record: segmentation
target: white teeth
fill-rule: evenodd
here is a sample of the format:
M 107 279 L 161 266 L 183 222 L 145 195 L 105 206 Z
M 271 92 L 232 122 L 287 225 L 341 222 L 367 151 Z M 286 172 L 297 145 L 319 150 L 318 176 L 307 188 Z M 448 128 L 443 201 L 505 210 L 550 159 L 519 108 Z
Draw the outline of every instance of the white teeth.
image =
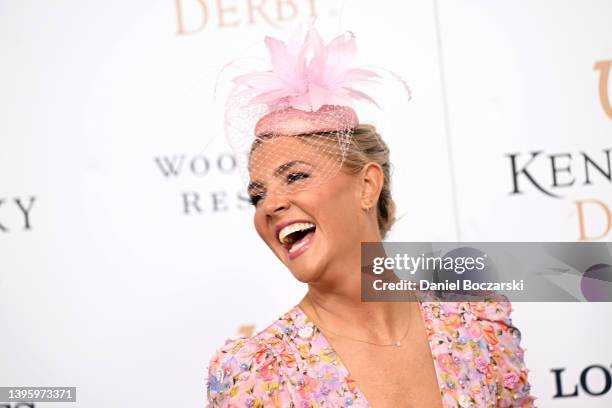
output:
M 307 222 L 303 223 L 294 223 L 282 228 L 279 232 L 278 238 L 281 244 L 285 245 L 285 238 L 292 233 L 310 228 L 315 227 L 315 224 Z

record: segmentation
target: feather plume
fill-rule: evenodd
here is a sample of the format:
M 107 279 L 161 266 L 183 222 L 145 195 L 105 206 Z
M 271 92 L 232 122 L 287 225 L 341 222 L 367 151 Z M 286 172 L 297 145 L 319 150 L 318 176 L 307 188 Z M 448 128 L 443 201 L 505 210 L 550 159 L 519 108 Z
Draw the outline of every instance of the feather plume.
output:
M 357 100 L 367 101 L 378 106 L 371 97 L 355 88 L 361 84 L 376 82 L 380 77 L 376 72 L 351 67 L 357 52 L 354 35 L 350 33 L 338 36 L 325 45 L 321 37 L 311 24 L 300 45 L 301 32 L 294 33 L 287 43 L 271 37 L 266 37 L 265 43 L 270 55 L 272 69 L 264 72 L 254 72 L 236 77 L 233 82 L 256 92 L 256 96 L 251 99 L 249 104 L 266 104 L 271 109 L 288 106 L 299 110 L 315 112 L 325 105 L 337 105 L 350 106 Z

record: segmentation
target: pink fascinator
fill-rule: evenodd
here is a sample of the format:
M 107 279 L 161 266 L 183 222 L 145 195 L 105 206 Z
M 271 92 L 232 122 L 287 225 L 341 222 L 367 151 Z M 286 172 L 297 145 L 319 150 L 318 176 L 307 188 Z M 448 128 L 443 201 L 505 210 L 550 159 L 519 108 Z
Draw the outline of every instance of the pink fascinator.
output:
M 372 71 L 352 67 L 356 54 L 356 45 L 354 35 L 349 33 L 338 36 L 326 45 L 312 24 L 306 34 L 304 41 L 300 43 L 300 32 L 295 33 L 287 43 L 271 37 L 266 37 L 265 42 L 272 64 L 272 70 L 246 74 L 233 79 L 236 84 L 244 86 L 257 93 L 248 103 L 253 104 L 266 104 L 272 111 L 256 124 L 255 134 L 274 132 L 276 124 L 283 133 L 295 134 L 310 133 L 314 131 L 331 131 L 344 126 L 355 127 L 358 123 L 357 116 L 352 107 L 355 101 L 362 100 L 376 104 L 372 98 L 357 88 L 361 84 L 373 81 L 380 76 Z M 288 126 L 287 122 L 292 122 L 292 126 Z
M 247 179 L 260 178 L 273 173 L 274 166 L 297 161 L 317 175 L 305 183 L 291 183 L 312 186 L 315 178 L 320 182 L 333 175 L 343 162 L 354 130 L 360 123 L 354 105 L 363 102 L 378 106 L 375 100 L 362 89 L 366 86 L 379 83 L 380 75 L 373 71 L 353 66 L 357 53 L 355 36 L 349 32 L 339 35 L 326 44 L 311 23 L 304 36 L 301 30 L 296 31 L 287 42 L 267 36 L 264 41 L 270 58 L 270 69 L 242 74 L 233 79 L 234 86 L 227 101 L 225 116 L 225 129 L 226 135 L 235 152 L 239 167 Z

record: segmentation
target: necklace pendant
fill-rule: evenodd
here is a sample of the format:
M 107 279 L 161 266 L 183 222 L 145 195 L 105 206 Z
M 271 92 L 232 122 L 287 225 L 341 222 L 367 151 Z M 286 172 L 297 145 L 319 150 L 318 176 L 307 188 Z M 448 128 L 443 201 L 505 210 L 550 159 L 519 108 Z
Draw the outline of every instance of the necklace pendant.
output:
M 399 347 L 401 346 L 401 341 L 398 340 L 395 344 L 398 348 Z

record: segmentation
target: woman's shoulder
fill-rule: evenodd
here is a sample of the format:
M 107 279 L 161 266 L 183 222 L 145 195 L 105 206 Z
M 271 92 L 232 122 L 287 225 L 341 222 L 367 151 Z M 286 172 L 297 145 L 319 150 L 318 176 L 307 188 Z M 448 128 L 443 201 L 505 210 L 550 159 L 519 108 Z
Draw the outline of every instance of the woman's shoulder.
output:
M 254 352 L 259 351 L 263 348 L 273 351 L 278 351 L 285 348 L 290 337 L 285 336 L 295 328 L 295 325 L 301 323 L 297 321 L 301 317 L 296 305 L 262 329 L 251 336 L 244 336 L 226 339 L 223 345 L 217 349 L 216 354 L 229 355 L 240 357 L 249 356 Z
M 229 400 L 243 402 L 250 398 L 256 402 L 267 390 L 259 389 L 262 384 L 273 386 L 273 376 L 278 375 L 280 359 L 294 361 L 296 358 L 294 350 L 289 344 L 292 337 L 287 335 L 289 331 L 294 330 L 294 321 L 297 317 L 296 308 L 294 307 L 262 330 L 250 337 L 240 337 L 226 340 L 224 344 L 214 352 L 208 367 L 207 395 L 210 406 L 216 406 Z M 271 382 L 257 381 L 263 378 Z
M 512 304 L 504 295 L 498 294 L 494 298 L 479 302 L 474 302 L 470 307 L 480 326 L 489 348 L 489 354 L 499 406 L 509 406 L 532 407 L 536 398 L 530 394 L 531 386 L 528 380 L 528 374 L 529 370 L 526 366 L 524 358 L 526 349 L 521 346 L 522 334 L 518 327 L 514 325 L 511 315 L 513 310 Z
M 422 304 L 430 316 L 435 316 L 430 322 L 436 322 L 440 329 L 445 330 L 462 338 L 477 340 L 481 347 L 487 348 L 491 353 L 493 357 L 498 357 L 500 352 L 512 359 L 515 366 L 524 371 L 529 371 L 524 368 L 523 359 L 525 349 L 521 347 L 522 334 L 518 327 L 514 325 L 512 317 L 513 307 L 511 302 L 505 295 L 498 293 L 492 293 L 481 298 L 477 301 L 466 301 L 465 299 L 452 301 L 441 301 L 437 298 L 430 298 Z
M 291 312 L 289 311 L 278 318 L 263 329 L 249 337 L 245 336 L 226 339 L 224 344 L 215 351 L 213 355 L 212 362 L 217 364 L 229 361 L 238 362 L 250 361 L 259 353 L 263 351 L 274 353 L 280 351 L 286 347 L 286 337 L 281 336 L 289 326 Z
M 532 407 L 535 399 L 530 393 L 530 385 L 528 379 L 528 371 L 524 359 L 525 350 L 521 345 L 521 331 L 513 324 L 512 317 L 513 306 L 505 295 L 498 293 L 491 293 L 475 301 L 458 298 L 453 301 L 442 301 L 436 297 L 429 297 L 423 304 L 428 316 L 434 316 L 427 319 L 445 337 L 457 340 L 451 342 L 448 350 L 441 350 L 459 355 L 470 352 L 475 354 L 469 361 L 470 369 L 475 369 L 485 375 L 489 387 L 497 400 L 498 406 L 509 406 Z

